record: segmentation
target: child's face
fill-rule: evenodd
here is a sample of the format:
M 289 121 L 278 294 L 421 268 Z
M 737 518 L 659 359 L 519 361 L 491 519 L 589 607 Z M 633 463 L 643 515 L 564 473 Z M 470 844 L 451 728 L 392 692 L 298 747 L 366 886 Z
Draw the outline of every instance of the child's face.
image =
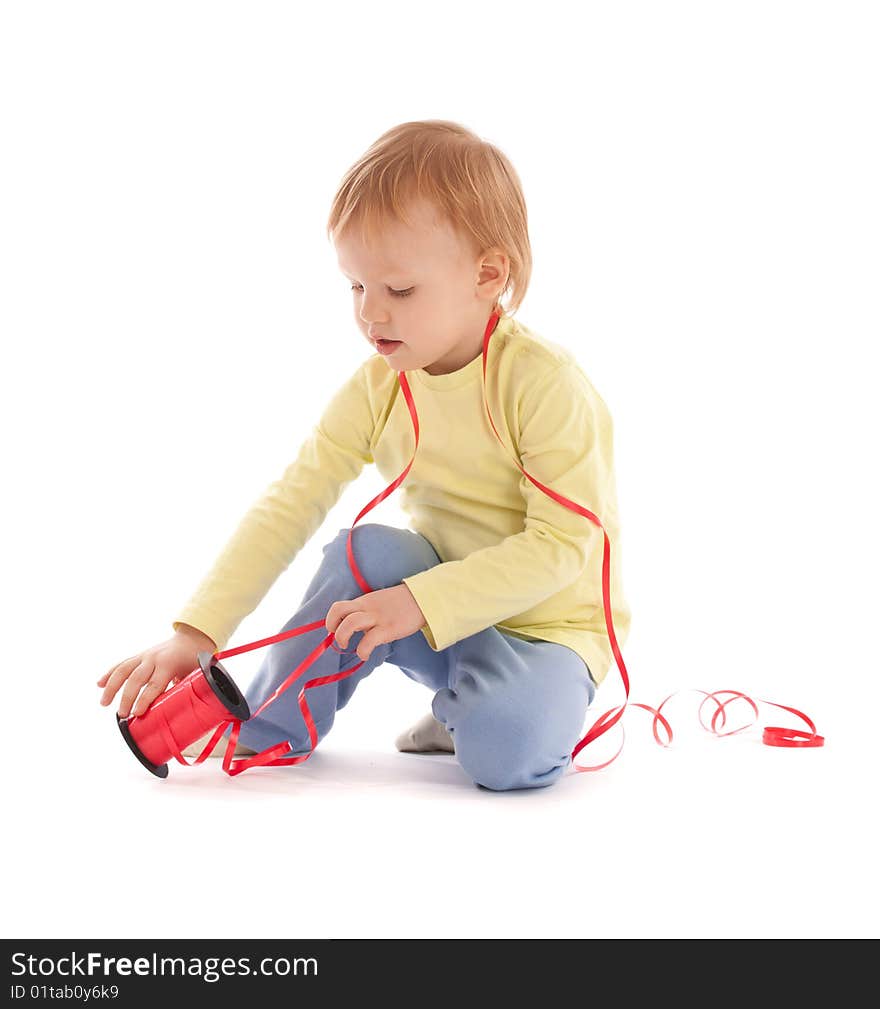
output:
M 422 201 L 406 209 L 414 221 L 411 227 L 389 220 L 374 245 L 363 245 L 354 227 L 348 230 L 354 234 L 332 235 L 341 271 L 351 283 L 356 322 L 375 350 L 377 338 L 399 341 L 388 354 L 382 355 L 394 371 L 422 369 L 435 376 L 458 370 L 482 353 L 483 336 L 491 311 L 506 282 L 509 265 L 507 256 L 496 248 L 478 256 L 478 250 L 467 246 L 446 221 L 441 221 L 431 205 Z

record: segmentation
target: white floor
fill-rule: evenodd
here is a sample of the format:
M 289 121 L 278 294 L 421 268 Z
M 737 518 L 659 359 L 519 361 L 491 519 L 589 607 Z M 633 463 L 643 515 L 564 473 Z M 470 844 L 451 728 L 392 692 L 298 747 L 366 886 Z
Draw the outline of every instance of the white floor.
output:
M 25 743 L 20 720 L 6 726 L 20 745 L 7 752 L 5 870 L 6 937 L 338 938 L 863 937 L 877 936 L 876 750 L 866 727 L 870 715 L 843 702 L 823 706 L 820 727 L 830 738 L 822 750 L 784 750 L 763 746 L 753 734 L 716 741 L 696 727 L 694 703 L 683 695 L 669 709 L 677 734 L 675 747 L 664 751 L 651 740 L 649 716 L 630 708 L 624 752 L 612 766 L 598 773 L 570 773 L 550 789 L 495 793 L 473 786 L 450 755 L 401 755 L 392 746 L 402 709 L 421 714 L 429 694 L 386 665 L 365 683 L 311 759 L 299 767 L 252 770 L 230 779 L 215 758 L 196 768 L 171 763 L 167 780 L 152 777 L 132 756 L 119 736 L 111 711 L 77 701 L 47 709 L 42 730 Z

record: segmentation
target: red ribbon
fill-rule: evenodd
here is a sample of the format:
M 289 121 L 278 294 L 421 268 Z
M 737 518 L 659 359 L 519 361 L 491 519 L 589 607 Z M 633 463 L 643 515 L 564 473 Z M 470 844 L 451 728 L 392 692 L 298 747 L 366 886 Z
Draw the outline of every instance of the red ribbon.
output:
M 673 738 L 672 726 L 661 711 L 674 694 L 669 696 L 656 707 L 629 700 L 630 680 L 617 640 L 612 619 L 610 580 L 610 542 L 606 531 L 594 513 L 541 483 L 527 472 L 506 445 L 494 424 L 485 391 L 489 342 L 501 314 L 495 310 L 489 320 L 483 337 L 483 395 L 489 421 L 496 436 L 522 473 L 538 488 L 562 505 L 587 518 L 602 530 L 604 538 L 602 572 L 603 604 L 607 633 L 625 690 L 624 703 L 609 709 L 599 716 L 573 749 L 571 755 L 574 771 L 596 771 L 608 766 L 618 757 L 623 748 L 625 736 L 621 723 L 621 743 L 611 758 L 598 765 L 584 766 L 573 763 L 577 754 L 620 722 L 628 706 L 638 707 L 653 714 L 652 731 L 658 745 L 669 746 Z M 349 677 L 363 665 L 362 661 L 349 670 L 307 681 L 300 689 L 298 703 L 309 732 L 310 748 L 307 753 L 287 757 L 291 749 L 287 740 L 253 755 L 234 761 L 233 756 L 242 723 L 241 719 L 225 717 L 193 764 L 203 762 L 227 727 L 232 727 L 222 763 L 224 772 L 234 776 L 252 767 L 301 764 L 311 756 L 318 742 L 316 729 L 305 695 L 312 688 Z M 751 698 L 735 689 L 710 692 L 700 691 L 704 696 L 697 715 L 703 728 L 718 736 L 735 735 L 750 727 L 758 718 L 758 704 Z M 346 550 L 350 568 L 363 594 L 374 591 L 358 568 L 352 549 L 352 533 L 357 522 L 396 489 L 406 477 L 414 461 L 419 441 L 418 417 L 406 373 L 398 372 L 398 380 L 410 413 L 415 435 L 413 458 L 398 478 L 364 507 L 356 517 L 348 534 Z M 789 706 L 763 701 L 803 719 L 810 732 L 775 726 L 764 727 L 762 741 L 767 745 L 782 747 L 816 747 L 824 745 L 824 738 L 816 733 L 815 724 L 802 712 Z M 290 674 L 250 717 L 259 714 L 284 692 L 330 647 L 342 654 L 330 633 Z M 238 647 L 214 653 L 212 658 L 221 659 L 242 653 L 326 626 L 324 621 L 318 621 Z M 154 723 L 168 754 L 184 764 L 188 763 L 160 707 Z M 723 732 L 727 706 L 737 700 L 743 700 L 752 710 L 753 722 Z M 703 709 L 708 701 L 716 705 L 708 725 L 703 719 Z M 185 689 L 195 692 L 197 678 L 191 674 L 178 687 L 188 684 Z M 160 748 L 154 745 L 151 752 L 161 757 Z M 144 717 L 163 700 L 158 699 Z

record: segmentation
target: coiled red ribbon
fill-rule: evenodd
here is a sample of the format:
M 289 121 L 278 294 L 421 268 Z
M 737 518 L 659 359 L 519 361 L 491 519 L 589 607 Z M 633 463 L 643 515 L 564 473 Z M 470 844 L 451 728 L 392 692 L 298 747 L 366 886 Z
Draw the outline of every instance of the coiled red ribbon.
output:
M 662 710 L 674 694 L 670 695 L 656 707 L 629 700 L 630 680 L 614 631 L 611 607 L 609 538 L 596 514 L 554 491 L 530 475 L 506 446 L 493 421 L 486 394 L 486 377 L 489 341 L 501 315 L 496 310 L 489 319 L 483 338 L 483 399 L 493 432 L 523 474 L 539 489 L 564 506 L 580 514 L 602 529 L 604 540 L 602 572 L 603 607 L 610 644 L 621 675 L 625 693 L 625 701 L 601 714 L 574 748 L 571 755 L 574 771 L 596 771 L 608 766 L 619 756 L 625 740 L 621 730 L 621 744 L 611 758 L 598 765 L 584 766 L 573 763 L 579 752 L 619 723 L 629 705 L 653 713 L 652 731 L 657 744 L 670 746 L 674 731 Z M 198 685 L 198 669 L 173 689 L 197 695 L 180 702 L 175 711 L 176 718 L 170 722 L 164 716 L 172 711 L 171 705 L 159 706 L 163 694 L 141 718 L 145 718 L 154 710 L 155 732 L 151 734 L 151 752 L 157 763 L 172 756 L 180 763 L 189 764 L 180 749 L 204 735 L 204 717 L 215 717 L 219 709 L 204 697 L 205 691 Z M 246 758 L 232 759 L 243 720 L 223 714 L 210 739 L 193 764 L 202 763 L 230 725 L 231 730 L 222 763 L 224 771 L 231 776 L 253 767 L 301 764 L 311 756 L 317 744 L 317 731 L 305 696 L 309 689 L 349 677 L 363 665 L 363 660 L 348 670 L 308 681 L 301 687 L 297 701 L 309 732 L 310 748 L 307 753 L 290 756 L 290 742 L 282 742 Z M 701 726 L 719 737 L 743 732 L 758 720 L 758 703 L 737 690 L 704 691 L 698 714 Z M 346 549 L 350 568 L 363 593 L 374 591 L 358 568 L 352 549 L 353 528 L 362 517 L 397 489 L 410 471 L 419 443 L 418 417 L 406 372 L 398 372 L 398 379 L 410 413 L 415 435 L 414 455 L 400 476 L 361 510 L 348 533 Z M 762 743 L 780 747 L 816 747 L 824 745 L 824 737 L 817 734 L 813 721 L 800 710 L 770 701 L 762 701 L 799 717 L 810 731 L 774 726 L 764 727 Z M 337 649 L 332 632 L 304 659 L 250 717 L 258 715 L 293 684 L 329 647 Z M 324 627 L 325 621 L 318 621 L 241 646 L 212 654 L 214 659 L 226 658 Z M 728 706 L 736 701 L 744 701 L 752 711 L 753 721 L 737 728 L 724 730 Z M 707 724 L 703 712 L 708 702 L 715 706 Z M 155 745 L 156 738 L 161 738 L 164 748 Z

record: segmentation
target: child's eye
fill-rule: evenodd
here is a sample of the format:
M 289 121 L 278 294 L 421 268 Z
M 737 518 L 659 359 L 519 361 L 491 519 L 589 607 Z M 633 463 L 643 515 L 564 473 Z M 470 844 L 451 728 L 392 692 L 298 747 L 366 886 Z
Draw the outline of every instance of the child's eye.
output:
M 410 295 L 414 290 L 414 288 L 410 288 L 405 290 L 400 290 L 400 291 L 389 288 L 390 293 L 394 296 L 399 297 L 405 297 Z M 355 291 L 360 289 L 360 285 L 356 284 L 351 286 L 351 290 Z

